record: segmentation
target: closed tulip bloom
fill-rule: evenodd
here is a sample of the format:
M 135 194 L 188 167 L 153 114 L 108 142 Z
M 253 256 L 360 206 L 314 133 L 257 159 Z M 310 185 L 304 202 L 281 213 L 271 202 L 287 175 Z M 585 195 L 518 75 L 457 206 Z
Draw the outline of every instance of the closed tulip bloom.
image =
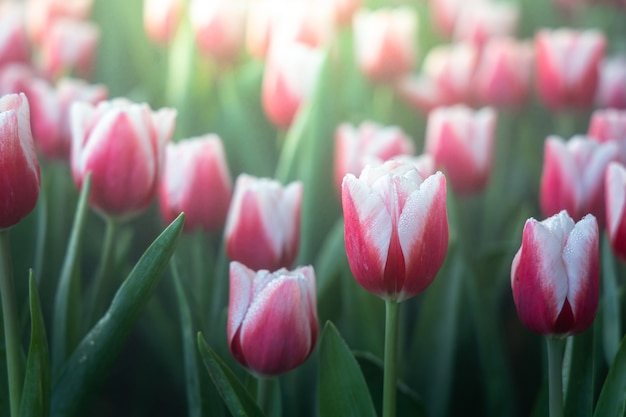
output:
M 272 272 L 265 270 L 255 271 L 238 262 L 230 262 L 230 287 L 227 330 L 228 346 L 234 358 L 242 365 L 255 373 L 263 375 L 278 375 L 293 369 L 305 361 L 314 349 L 318 334 L 318 323 L 316 307 L 316 289 L 314 269 L 310 266 L 300 267 L 292 271 L 282 269 Z
M 607 168 L 605 177 L 606 197 L 606 230 L 614 253 L 621 261 L 626 262 L 626 168 L 622 164 L 615 162 L 611 162 Z
M 303 186 L 301 182 L 293 182 L 285 186 L 272 179 L 255 177 L 245 174 L 240 174 L 236 181 L 225 228 L 226 251 L 231 260 L 238 261 L 255 270 L 265 269 L 273 271 L 283 267 L 289 268 L 294 262 L 298 252 L 300 232 L 300 220 Z
M 204 136 L 167 144 L 165 166 L 159 192 L 161 214 L 166 223 L 172 222 L 181 212 L 185 212 L 185 219 L 184 230 L 189 231 L 200 228 L 212 233 L 223 227 L 229 207 L 232 190 L 232 183 L 221 139 L 217 135 L 209 134 Z
M 592 106 L 598 83 L 600 61 L 603 59 L 606 43 L 605 37 L 601 32 L 593 30 L 578 31 L 566 29 L 542 30 L 535 35 L 536 60 L 536 79 L 538 92 L 541 99 L 546 106 L 552 109 L 573 108 L 586 108 Z
M 473 98 L 473 80 L 479 57 L 479 50 L 476 45 L 466 42 L 436 46 L 428 52 L 424 60 L 423 70 L 426 77 L 434 82 L 441 98 L 441 105 L 462 104 L 468 104 L 472 102 Z
M 0 97 L 0 169 L 2 173 L 2 179 L 0 183 L 0 230 L 12 227 L 33 210 L 36 204 L 40 189 L 40 169 L 30 128 L 28 100 L 24 94 L 11 94 Z
M 501 107 L 514 107 L 523 105 L 529 97 L 534 56 L 532 46 L 527 42 L 518 41 L 512 38 L 494 38 L 485 43 L 475 75 L 474 83 L 477 100 L 484 104 Z
M 289 41 L 279 42 L 275 40 L 272 44 L 272 48 L 267 63 L 262 83 L 262 106 L 269 120 L 278 128 L 285 129 L 290 126 L 301 105 L 311 95 L 322 61 L 322 55 L 321 51 L 298 42 Z
M 335 179 L 337 190 L 341 191 L 341 184 L 345 175 L 349 173 L 358 175 L 367 164 L 381 163 L 396 156 L 414 153 L 414 146 L 410 137 L 397 126 L 383 126 L 370 121 L 365 121 L 357 127 L 344 122 L 335 131 Z
M 421 292 L 433 281 L 445 258 L 448 244 L 448 226 L 446 206 L 446 181 L 441 171 L 425 179 L 413 165 L 392 160 L 378 166 L 367 166 L 358 178 L 351 174 L 345 176 L 342 186 L 342 204 L 345 223 L 344 230 L 346 252 L 351 271 L 358 283 L 368 291 L 384 299 L 399 302 L 410 298 Z
M 599 234 L 597 222 L 593 215 L 587 215 L 576 224 L 564 210 L 540 222 L 532 218 L 527 220 L 524 227 L 521 247 L 513 259 L 511 271 L 511 283 L 514 300 L 520 320 L 529 329 L 539 334 L 554 336 L 565 336 L 580 333 L 593 323 L 598 304 L 599 284 Z
M 30 61 L 31 52 L 26 30 L 24 16 L 24 11 L 21 4 L 13 2 L 0 3 L 0 67 L 9 63 L 16 62 L 26 63 Z
M 547 138 L 545 144 L 543 168 L 540 187 L 540 203 L 544 216 L 551 216 L 565 209 L 574 220 L 579 220 L 589 212 L 595 216 L 600 226 L 604 226 L 605 210 L 605 195 L 604 184 L 605 170 L 610 162 L 617 160 L 619 151 L 618 146 L 612 142 L 601 144 L 585 136 L 577 135 L 566 142 L 558 136 L 551 136 Z
M 600 109 L 593 112 L 588 131 L 588 136 L 601 143 L 608 142 L 615 142 L 618 146 L 620 151 L 619 156 L 619 161 L 626 164 L 626 110 L 606 109 Z
M 456 25 L 460 15 L 464 9 L 474 8 L 484 2 L 484 0 L 429 0 L 430 17 L 433 25 L 439 34 L 449 39 L 454 35 Z
M 427 124 L 425 151 L 433 156 L 436 166 L 444 171 L 448 180 L 455 191 L 460 194 L 469 194 L 482 191 L 488 182 L 491 172 L 496 129 L 497 114 L 493 109 L 488 107 L 476 111 L 461 105 L 452 107 L 441 107 L 434 110 L 429 114 Z
M 365 76 L 373 82 L 389 82 L 409 73 L 415 63 L 416 57 L 417 16 L 414 10 L 407 8 L 398 8 L 394 9 L 361 10 L 356 13 L 353 20 L 354 38 L 356 57 L 357 62 Z
M 50 29 L 56 20 L 67 18 L 77 20 L 86 20 L 90 15 L 93 4 L 93 0 L 26 0 L 26 15 L 28 32 L 31 39 L 35 44 L 40 45 L 44 39 L 48 36 Z
M 520 11 L 518 5 L 509 2 L 505 2 L 485 1 L 486 2 L 479 2 L 475 5 L 462 7 L 455 25 L 454 34 L 454 39 L 461 41 L 466 41 L 474 43 L 481 48 L 489 39 L 508 36 L 514 36 L 517 29 Z
M 73 105 L 71 111 L 72 140 L 71 159 L 72 172 L 76 185 L 80 189 L 87 174 L 91 171 L 92 177 L 90 203 L 95 209 L 106 215 L 117 217 L 128 217 L 143 211 L 153 200 L 157 192 L 163 163 L 165 146 L 171 138 L 173 132 L 176 113 L 174 109 L 164 109 L 154 112 L 145 104 L 132 103 L 124 98 L 110 101 L 104 101 L 95 106 L 85 102 L 78 102 Z
M 626 55 L 621 55 L 608 58 L 601 63 L 599 79 L 599 84 L 596 93 L 595 102 L 598 107 L 620 109 L 626 109 Z
M 146 34 L 149 39 L 156 44 L 161 45 L 168 45 L 174 37 L 178 29 L 182 15 L 182 9 L 183 5 L 181 0 L 143 0 L 143 21 Z

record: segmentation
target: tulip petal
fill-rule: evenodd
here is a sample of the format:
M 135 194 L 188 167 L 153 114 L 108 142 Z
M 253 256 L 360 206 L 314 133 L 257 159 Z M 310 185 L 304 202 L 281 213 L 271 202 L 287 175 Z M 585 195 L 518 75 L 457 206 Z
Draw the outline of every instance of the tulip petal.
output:
M 256 273 L 239 262 L 234 261 L 230 263 L 230 280 L 229 303 L 228 313 L 227 334 L 229 345 L 231 344 L 236 333 L 242 323 L 249 306 L 252 299 L 253 280 Z

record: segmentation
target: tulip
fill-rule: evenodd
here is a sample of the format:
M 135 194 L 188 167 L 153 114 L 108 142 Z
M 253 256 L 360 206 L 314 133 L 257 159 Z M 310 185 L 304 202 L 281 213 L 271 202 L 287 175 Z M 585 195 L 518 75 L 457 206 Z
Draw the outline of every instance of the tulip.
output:
M 459 17 L 463 10 L 475 7 L 483 2 L 483 0 L 430 0 L 430 15 L 433 25 L 439 34 L 447 38 L 452 38 Z
M 289 41 L 281 42 L 275 41 L 272 45 L 262 83 L 262 104 L 266 115 L 273 124 L 282 129 L 289 127 L 301 105 L 311 94 L 322 63 L 322 56 L 321 51 L 310 47 L 302 43 Z
M 599 234 L 597 222 L 593 215 L 587 215 L 576 223 L 564 210 L 542 221 L 538 221 L 532 218 L 527 220 L 524 227 L 521 247 L 513 259 L 511 271 L 511 283 L 514 300 L 521 322 L 532 331 L 545 335 L 562 336 L 580 333 L 592 324 L 598 304 L 599 278 Z
M 30 128 L 28 100 L 24 94 L 11 94 L 0 97 L 0 160 L 0 168 L 2 172 L 2 181 L 0 181 L 0 229 L 6 229 L 12 227 L 33 210 L 38 199 L 40 187 L 40 169 Z
M 347 257 L 352 273 L 359 284 L 368 291 L 384 299 L 400 302 L 416 295 L 422 291 L 433 281 L 445 258 L 448 242 L 448 227 L 446 205 L 446 181 L 444 175 L 439 172 L 425 179 L 413 165 L 391 160 L 379 166 L 367 166 L 357 179 L 352 173 L 345 176 L 342 185 L 342 202 L 345 225 L 344 233 Z
M 520 11 L 518 5 L 507 2 L 499 2 L 488 1 L 484 2 L 480 2 L 470 7 L 466 5 L 461 8 L 459 15 L 455 24 L 454 35 L 454 39 L 458 41 L 466 41 L 474 43 L 480 47 L 484 45 L 489 39 L 508 36 L 514 36 L 517 29 Z
M 20 62 L 25 63 L 29 62 L 31 53 L 26 31 L 24 17 L 24 13 L 23 9 L 19 3 L 9 2 L 0 3 L 0 67 L 12 62 Z
M 605 179 L 606 195 L 606 228 L 610 243 L 616 256 L 626 263 L 626 168 L 622 164 L 615 162 L 611 162 L 607 167 Z
M 56 20 L 68 18 L 75 20 L 86 20 L 91 12 L 93 4 L 93 0 L 26 0 L 26 15 L 28 32 L 32 41 L 38 45 L 48 36 L 48 32 Z
M 434 80 L 423 74 L 409 74 L 400 78 L 395 85 L 395 89 L 400 97 L 412 108 L 417 112 L 426 114 L 437 107 L 451 104 L 444 91 L 442 91 Z
M 478 62 L 479 56 L 479 51 L 475 44 L 465 42 L 438 46 L 429 51 L 424 60 L 423 70 L 426 77 L 436 84 L 436 89 L 440 92 L 441 100 L 440 105 L 447 105 L 464 103 L 469 104 L 472 100 L 473 79 Z
M 356 59 L 362 71 L 368 79 L 374 82 L 385 82 L 392 81 L 408 73 L 414 65 L 416 52 L 417 16 L 413 10 L 408 8 L 397 8 L 395 9 L 379 9 L 372 11 L 361 10 L 356 13 L 353 20 L 354 38 Z
M 144 210 L 152 201 L 157 193 L 163 162 L 165 146 L 172 136 L 176 113 L 173 109 L 164 109 L 154 112 L 145 104 L 131 103 L 123 98 L 111 101 L 104 101 L 95 106 L 85 102 L 76 102 L 71 109 L 72 144 L 71 155 L 71 165 L 73 177 L 76 185 L 80 189 L 87 174 L 91 172 L 92 180 L 90 204 L 105 215 L 116 217 L 129 217 Z
M 221 139 L 217 135 L 209 134 L 204 136 L 173 143 L 167 145 L 165 165 L 159 193 L 161 213 L 164 220 L 168 224 L 176 218 L 181 212 L 185 212 L 185 219 L 184 230 L 189 231 L 200 228 L 210 232 L 218 230 L 224 225 L 230 201 L 232 189 L 232 183 Z
M 626 163 L 626 110 L 605 109 L 595 110 L 592 115 L 588 131 L 588 135 L 593 139 L 601 143 L 608 142 L 615 142 L 618 146 L 620 150 L 619 159 L 621 163 Z
M 339 25 L 345 25 L 350 23 L 353 17 L 357 10 L 362 6 L 363 0 L 326 0 L 331 3 L 333 11 L 335 23 Z
M 601 144 L 585 136 L 579 135 L 570 139 L 567 143 L 557 136 L 549 136 L 545 143 L 543 168 L 540 187 L 540 203 L 544 216 L 548 217 L 565 210 L 575 220 L 579 220 L 585 215 L 589 213 L 593 214 L 600 225 L 604 226 L 605 210 L 605 196 L 604 183 L 605 171 L 609 162 L 617 160 L 619 153 L 618 145 L 611 142 Z
M 626 56 L 622 55 L 608 58 L 601 62 L 599 78 L 599 84 L 596 93 L 595 102 L 598 107 L 621 109 L 626 109 Z
M 441 107 L 434 110 L 429 114 L 427 125 L 425 151 L 433 156 L 436 166 L 443 169 L 454 190 L 460 194 L 469 194 L 481 191 L 486 185 L 490 176 L 492 164 L 496 125 L 496 112 L 491 108 L 484 108 L 475 112 L 467 107 L 461 105 L 452 107 Z
M 314 269 L 310 266 L 299 267 L 292 271 L 282 269 L 272 272 L 265 270 L 255 271 L 238 262 L 230 262 L 230 289 L 227 328 L 228 345 L 233 357 L 241 364 L 257 374 L 266 375 L 278 375 L 293 369 L 305 361 L 314 349 L 318 334 L 318 323 L 316 307 L 316 289 Z
M 414 146 L 412 141 L 398 126 L 382 126 L 373 122 L 365 121 L 358 128 L 345 122 L 336 129 L 335 136 L 335 180 L 337 189 L 341 191 L 341 184 L 346 173 L 359 174 L 367 164 L 381 163 L 396 156 L 414 153 Z
M 598 31 L 593 30 L 577 31 L 567 29 L 551 30 L 541 30 L 535 35 L 536 60 L 536 79 L 539 96 L 546 106 L 552 109 L 571 108 L 583 108 L 590 107 L 593 103 L 598 81 L 600 63 L 603 59 L 606 42 L 604 35 Z
M 151 41 L 159 45 L 167 45 L 172 41 L 178 29 L 182 15 L 182 9 L 183 5 L 181 0 L 144 0 L 143 5 L 143 21 L 146 34 Z
M 265 178 L 257 178 L 246 174 L 242 174 L 237 178 L 225 227 L 226 251 L 231 260 L 238 261 L 255 270 L 265 269 L 273 271 L 282 267 L 290 267 L 295 260 L 298 251 L 300 231 L 300 220 L 303 186 L 301 182 L 292 182 L 284 188 L 279 182 Z
M 495 38 L 485 43 L 475 75 L 474 82 L 477 99 L 484 104 L 502 107 L 513 107 L 520 106 L 526 102 L 529 95 L 534 55 L 532 47 L 529 43 L 515 40 L 511 38 Z
M 424 153 L 418 156 L 402 155 L 392 158 L 395 160 L 404 163 L 412 164 L 419 172 L 424 179 L 436 173 L 436 167 L 434 158 L 429 153 Z

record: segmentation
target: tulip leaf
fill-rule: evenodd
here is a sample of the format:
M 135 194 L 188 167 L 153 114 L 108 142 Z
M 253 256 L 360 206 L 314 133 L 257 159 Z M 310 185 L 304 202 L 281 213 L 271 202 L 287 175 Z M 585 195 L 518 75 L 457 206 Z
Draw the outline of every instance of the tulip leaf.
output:
M 170 262 L 179 308 L 179 315 L 180 315 L 185 375 L 188 412 L 189 417 L 202 417 L 202 405 L 200 384 L 198 372 L 197 353 L 194 342 L 192 316 L 187 297 L 179 276 L 177 264 L 177 259 L 174 255 Z
M 623 416 L 626 410 L 626 336 L 623 337 L 618 350 L 610 367 L 599 397 L 593 417 L 603 417 L 610 416 L 618 417 Z
M 341 305 L 341 272 L 347 269 L 343 267 L 347 261 L 345 252 L 344 231 L 344 224 L 343 219 L 339 219 L 328 235 L 318 254 L 315 264 L 316 276 L 320 278 L 317 281 L 318 305 L 318 313 L 321 320 L 328 319 L 332 320 L 336 316 Z
M 79 327 L 80 316 L 79 312 L 79 297 L 77 273 L 79 250 L 81 246 L 84 227 L 88 211 L 88 198 L 91 187 L 91 174 L 88 174 L 83 184 L 76 210 L 71 233 L 55 297 L 53 322 L 54 330 L 52 334 L 52 370 L 54 377 L 58 376 L 62 366 L 77 342 L 75 338 Z
M 610 364 L 613 360 L 618 348 L 621 335 L 621 316 L 619 299 L 619 292 L 617 286 L 617 277 L 614 258 L 612 252 L 611 246 L 608 239 L 608 234 L 605 233 L 602 246 L 602 286 L 603 324 L 603 344 L 606 363 Z
M 50 399 L 50 389 L 51 389 L 48 345 L 43 317 L 41 310 L 40 300 L 36 285 L 31 270 L 29 281 L 30 300 L 31 332 L 30 344 L 26 368 L 26 372 L 21 401 L 20 412 L 20 417 L 42 417 L 48 415 Z
M 180 214 L 161 234 L 145 252 L 118 290 L 108 310 L 82 340 L 68 360 L 53 387 L 51 402 L 51 416 L 56 417 L 78 415 L 99 385 L 103 383 L 111 366 L 120 352 L 127 337 L 143 309 L 153 293 L 161 275 L 173 252 L 183 227 L 184 215 Z
M 357 361 L 334 325 L 329 320 L 324 327 L 321 338 L 320 347 L 320 359 L 318 389 L 318 403 L 321 417 L 339 416 L 346 417 L 358 417 L 377 416 L 365 379 Z
M 201 332 L 199 332 L 197 337 L 198 347 L 206 367 L 218 390 L 233 417 L 248 417 L 263 416 L 263 413 L 245 388 L 230 369 L 208 345 Z
M 568 341 L 568 350 L 572 353 L 567 355 L 563 365 L 563 373 L 567 374 L 566 389 L 564 408 L 565 415 L 573 417 L 587 417 L 592 416 L 594 396 L 593 382 L 594 364 L 594 333 L 592 329 L 591 329 L 575 336 L 570 337 Z

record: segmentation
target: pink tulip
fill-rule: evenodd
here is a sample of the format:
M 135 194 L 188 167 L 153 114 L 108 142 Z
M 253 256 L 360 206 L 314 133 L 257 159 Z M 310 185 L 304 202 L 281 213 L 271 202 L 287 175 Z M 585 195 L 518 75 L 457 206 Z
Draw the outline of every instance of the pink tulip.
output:
M 441 107 L 434 110 L 429 114 L 427 125 L 425 151 L 433 156 L 436 166 L 443 169 L 454 190 L 460 194 L 468 194 L 482 191 L 490 178 L 496 129 L 496 112 L 491 108 L 486 108 L 476 111 L 461 105 L 452 107 Z
M 26 30 L 24 16 L 24 11 L 21 4 L 13 2 L 0 2 L 0 67 L 13 62 L 17 62 L 26 63 L 30 61 L 31 52 Z
M 552 109 L 571 108 L 585 108 L 592 106 L 598 82 L 599 66 L 604 54 L 606 43 L 605 37 L 601 32 L 593 30 L 577 31 L 565 29 L 557 30 L 540 30 L 535 37 L 536 59 L 536 77 L 538 93 L 545 105 Z
M 607 167 L 605 179 L 606 195 L 606 228 L 610 243 L 616 256 L 624 262 L 626 262 L 626 168 L 622 164 L 615 162 L 611 162 Z
M 615 142 L 619 148 L 619 161 L 626 164 L 626 110 L 604 109 L 595 110 L 592 115 L 587 135 L 601 143 L 608 142 Z
M 2 172 L 2 179 L 0 183 L 0 229 L 11 228 L 34 209 L 39 195 L 40 185 L 40 169 L 30 128 L 28 100 L 24 94 L 10 94 L 0 97 L 0 168 Z
M 237 179 L 226 222 L 225 231 L 226 251 L 231 260 L 238 261 L 255 270 L 264 269 L 273 271 L 282 267 L 288 268 L 294 262 L 298 252 L 300 232 L 300 219 L 303 187 L 301 182 L 294 182 L 284 187 L 277 181 L 265 178 L 258 178 L 242 173 Z
M 609 57 L 602 61 L 600 68 L 599 83 L 596 93 L 595 102 L 598 107 L 621 109 L 626 110 L 626 55 Z
M 104 101 L 95 106 L 85 102 L 78 102 L 73 105 L 71 111 L 72 140 L 71 165 L 74 180 L 80 190 L 87 173 L 92 172 L 92 184 L 90 198 L 91 205 L 106 215 L 118 217 L 129 217 L 142 211 L 151 203 L 157 192 L 163 163 L 165 146 L 172 136 L 176 113 L 174 109 L 162 109 L 153 113 L 148 105 L 132 103 L 124 99 L 118 99 L 111 101 Z
M 300 267 L 292 271 L 281 269 L 272 273 L 266 270 L 255 271 L 238 262 L 230 262 L 230 287 L 227 330 L 228 345 L 233 357 L 241 364 L 257 374 L 268 375 L 278 375 L 293 369 L 305 361 L 314 349 L 318 334 L 318 323 L 316 307 L 316 289 L 314 269 L 310 266 Z
M 158 45 L 167 45 L 171 43 L 179 27 L 182 15 L 183 4 L 181 0 L 143 0 L 143 19 L 144 27 L 147 37 L 153 42 Z
M 444 261 L 448 244 L 448 226 L 446 206 L 446 179 L 440 172 L 424 179 L 413 165 L 391 160 L 379 166 L 367 166 L 358 178 L 351 174 L 345 176 L 342 186 L 342 202 L 345 225 L 344 233 L 347 257 L 352 273 L 359 284 L 368 291 L 382 298 L 399 302 L 415 296 L 426 288 L 434 279 Z
M 597 223 L 593 215 L 587 215 L 576 224 L 564 210 L 557 214 L 540 222 L 532 218 L 527 220 L 524 227 L 521 247 L 513 259 L 511 271 L 511 283 L 513 296 L 521 322 L 532 331 L 544 335 L 562 336 L 580 333 L 592 324 L 598 306 L 599 282 L 599 233 Z
M 262 103 L 265 113 L 270 121 L 276 126 L 282 129 L 289 127 L 301 105 L 311 94 L 322 62 L 322 55 L 321 51 L 310 47 L 304 44 L 290 41 L 280 42 L 275 41 L 272 46 L 266 67 L 262 83 Z
M 508 36 L 514 36 L 517 29 L 520 11 L 516 3 L 504 2 L 486 1 L 484 2 L 479 2 L 471 6 L 464 5 L 460 11 L 454 29 L 454 39 L 458 41 L 464 41 L 471 42 L 480 47 L 484 45 L 489 39 Z
M 534 56 L 532 46 L 526 42 L 517 41 L 511 38 L 494 38 L 485 43 L 475 75 L 474 84 L 477 99 L 484 104 L 502 107 L 513 107 L 520 106 L 526 102 L 529 95 Z
M 436 173 L 436 167 L 434 158 L 429 153 L 424 153 L 417 156 L 403 155 L 397 156 L 392 159 L 404 163 L 413 165 L 419 172 L 424 179 Z
M 247 8 L 247 3 L 239 0 L 192 0 L 189 7 L 189 17 L 199 51 L 204 55 L 212 58 L 218 62 L 227 64 L 234 63 L 238 58 L 243 50 L 245 39 L 245 28 Z
M 395 89 L 400 97 L 412 108 L 417 112 L 426 114 L 437 107 L 452 104 L 445 91 L 440 88 L 436 81 L 423 74 L 410 74 L 400 78 L 395 85 Z
M 440 105 L 463 104 L 470 104 L 473 100 L 473 79 L 479 59 L 479 49 L 472 43 L 463 42 L 459 43 L 437 46 L 429 51 L 424 60 L 423 70 L 426 77 L 434 82 L 441 97 L 441 101 Z
M 340 125 L 335 132 L 335 181 L 337 190 L 341 190 L 341 184 L 345 175 L 349 173 L 358 175 L 367 164 L 382 163 L 395 156 L 414 153 L 414 146 L 412 141 L 398 126 L 383 126 L 373 122 L 365 121 L 358 127 L 345 123 Z
M 31 39 L 35 44 L 40 45 L 44 39 L 48 36 L 49 30 L 54 24 L 55 20 L 62 19 L 84 20 L 89 17 L 93 4 L 93 0 L 26 0 L 26 15 L 28 31 Z
M 181 212 L 185 212 L 185 219 L 184 230 L 189 231 L 200 228 L 210 232 L 216 231 L 223 227 L 229 207 L 232 190 L 232 183 L 221 139 L 217 135 L 209 134 L 204 136 L 173 143 L 167 145 L 165 165 L 160 187 L 160 205 L 162 217 L 166 223 L 172 222 Z
M 605 198 L 604 183 L 605 171 L 609 162 L 617 160 L 619 150 L 617 144 L 610 142 L 602 144 L 587 137 L 581 135 L 572 137 L 568 142 L 557 136 L 549 136 L 545 143 L 543 168 L 540 187 L 540 203 L 544 216 L 551 216 L 565 209 L 574 220 L 578 220 L 589 213 L 594 215 L 600 225 L 604 225 L 605 208 L 604 203 Z
M 417 16 L 413 10 L 408 8 L 398 8 L 394 9 L 379 9 L 371 11 L 363 10 L 358 11 L 354 17 L 353 22 L 355 50 L 357 63 L 367 78 L 374 82 L 387 82 L 392 81 L 410 72 L 416 59 Z
M 430 10 L 430 15 L 432 23 L 438 33 L 446 38 L 452 38 L 459 16 L 464 9 L 478 6 L 485 0 L 429 0 Z
M 346 25 L 350 23 L 354 15 L 358 9 L 362 6 L 363 0 L 326 0 L 331 3 L 333 11 L 335 23 L 339 25 Z

